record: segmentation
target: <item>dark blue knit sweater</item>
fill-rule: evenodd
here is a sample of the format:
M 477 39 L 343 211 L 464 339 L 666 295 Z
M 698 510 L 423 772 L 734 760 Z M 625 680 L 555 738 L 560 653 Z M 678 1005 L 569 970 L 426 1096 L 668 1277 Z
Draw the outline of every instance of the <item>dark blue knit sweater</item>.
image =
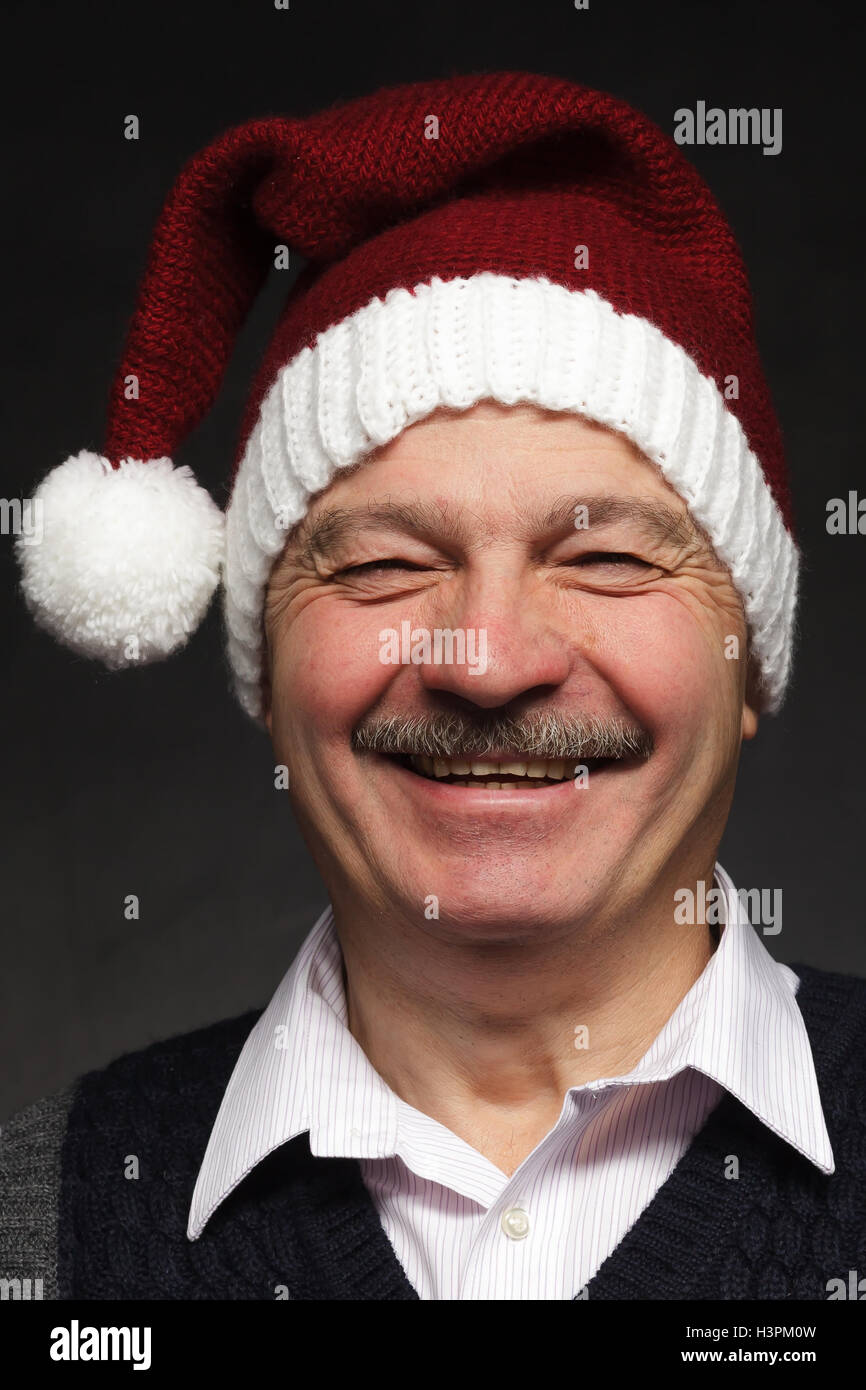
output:
M 306 1133 L 281 1147 L 256 1167 L 214 1214 L 198 1241 L 187 1240 L 186 1225 L 195 1180 L 226 1084 L 257 1012 L 131 1054 L 77 1081 L 58 1104 L 41 1101 L 6 1125 L 0 1148 L 0 1274 L 46 1278 L 46 1295 L 60 1298 L 413 1300 L 418 1296 L 401 1267 L 364 1185 L 357 1160 L 312 1157 Z M 660 1299 L 828 1299 L 828 1281 L 866 1273 L 866 981 L 797 965 L 792 966 L 802 981 L 797 997 L 809 1035 L 837 1172 L 825 1176 L 727 1094 L 657 1194 L 587 1287 L 589 1300 Z M 739 1179 L 725 1178 L 726 1159 L 739 1157 Z M 139 1178 L 124 1176 L 131 1155 L 138 1159 Z

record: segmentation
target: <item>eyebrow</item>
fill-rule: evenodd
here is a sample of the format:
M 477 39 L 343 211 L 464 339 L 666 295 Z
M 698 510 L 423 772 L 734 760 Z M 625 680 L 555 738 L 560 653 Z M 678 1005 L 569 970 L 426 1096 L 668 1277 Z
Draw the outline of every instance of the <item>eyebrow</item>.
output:
M 376 526 L 467 544 L 473 537 L 472 523 L 465 512 L 460 518 L 447 514 L 448 510 L 427 501 L 395 502 L 373 501 L 355 507 L 328 506 L 313 519 L 301 521 L 294 540 L 296 558 L 303 564 L 313 566 L 315 557 L 328 558 L 355 537 Z M 586 534 L 626 521 L 637 522 L 648 537 L 663 544 L 682 546 L 698 545 L 713 552 L 709 539 L 687 513 L 680 514 L 660 500 L 601 494 L 584 497 L 570 494 L 561 497 L 546 510 L 529 505 L 521 516 L 516 532 L 520 539 L 529 540 L 540 534 L 566 533 L 573 528 L 577 505 L 587 507 L 588 527 L 580 529 Z

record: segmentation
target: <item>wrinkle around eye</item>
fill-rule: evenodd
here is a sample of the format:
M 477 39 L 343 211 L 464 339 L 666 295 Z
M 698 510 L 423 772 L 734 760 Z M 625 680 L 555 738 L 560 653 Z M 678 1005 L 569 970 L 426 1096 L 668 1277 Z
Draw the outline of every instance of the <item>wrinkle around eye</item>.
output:
M 626 553 L 600 552 L 587 552 L 570 560 L 559 562 L 555 567 L 555 578 L 565 593 L 571 589 L 611 596 L 635 596 L 651 592 L 656 588 L 659 581 L 672 577 L 672 572 L 664 566 Z

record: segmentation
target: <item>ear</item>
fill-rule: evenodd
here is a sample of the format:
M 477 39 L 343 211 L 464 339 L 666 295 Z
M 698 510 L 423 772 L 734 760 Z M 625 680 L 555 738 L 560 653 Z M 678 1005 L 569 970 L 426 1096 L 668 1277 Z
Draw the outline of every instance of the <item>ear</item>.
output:
M 265 648 L 260 689 L 262 708 L 261 717 L 270 736 L 272 733 L 272 695 L 270 645 L 266 634 L 265 639 Z
M 758 730 L 759 716 L 762 704 L 761 688 L 762 684 L 760 670 L 751 652 L 748 659 L 745 691 L 741 723 L 741 736 L 744 741 L 754 738 Z
M 262 717 L 269 735 L 273 734 L 272 723 L 272 709 L 270 683 L 266 677 L 263 682 L 263 704 Z

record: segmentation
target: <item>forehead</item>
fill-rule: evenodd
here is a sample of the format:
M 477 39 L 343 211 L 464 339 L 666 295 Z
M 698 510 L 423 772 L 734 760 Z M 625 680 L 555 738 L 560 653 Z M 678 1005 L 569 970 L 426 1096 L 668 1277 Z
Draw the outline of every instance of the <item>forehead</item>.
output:
M 505 454 L 519 456 L 527 450 L 553 453 L 593 448 L 609 455 L 643 462 L 653 468 L 629 438 L 611 428 L 570 411 L 559 411 L 539 407 L 529 402 L 506 405 L 494 400 L 483 400 L 466 410 L 442 407 L 404 429 L 396 438 L 375 451 L 375 456 L 385 460 L 395 457 L 425 454 L 447 441 L 449 449 L 471 456 L 475 450 L 495 448 Z
M 363 528 L 390 526 L 405 530 L 427 530 L 462 539 L 461 510 L 471 513 L 475 541 L 495 537 L 498 531 L 527 538 L 575 526 L 575 507 L 586 506 L 588 527 L 633 523 L 658 542 L 713 550 L 706 535 L 690 515 L 684 502 L 652 463 L 631 441 L 610 428 L 568 412 L 544 410 L 527 403 L 509 406 L 484 400 L 465 412 L 442 408 L 402 431 L 394 441 L 371 451 L 313 499 L 306 517 L 296 527 L 290 539 L 308 555 L 332 548 Z
M 516 488 L 522 497 L 543 498 L 548 479 L 552 490 L 557 479 L 579 483 L 594 473 L 600 482 L 607 475 L 613 489 L 662 498 L 674 512 L 686 512 L 685 504 L 656 466 L 628 438 L 611 428 L 568 411 L 547 410 L 526 402 L 510 406 L 484 399 L 466 411 L 442 407 L 403 429 L 392 441 L 370 449 L 352 465 L 339 471 L 326 489 L 311 500 L 311 513 L 339 494 L 357 501 L 387 484 L 405 481 L 427 496 L 451 494 L 468 496 L 485 486 L 503 503 L 512 499 Z

